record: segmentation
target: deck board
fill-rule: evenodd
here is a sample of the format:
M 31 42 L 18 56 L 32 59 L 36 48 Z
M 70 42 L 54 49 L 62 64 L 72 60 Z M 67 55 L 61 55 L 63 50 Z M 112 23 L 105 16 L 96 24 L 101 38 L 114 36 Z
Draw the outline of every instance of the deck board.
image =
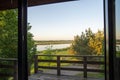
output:
M 54 74 L 42 73 L 38 73 L 34 74 L 30 76 L 29 75 L 29 80 L 106 80 L 102 78 L 92 78 L 88 77 L 87 79 L 83 78 L 84 77 L 72 76 L 64 75 L 58 76 Z

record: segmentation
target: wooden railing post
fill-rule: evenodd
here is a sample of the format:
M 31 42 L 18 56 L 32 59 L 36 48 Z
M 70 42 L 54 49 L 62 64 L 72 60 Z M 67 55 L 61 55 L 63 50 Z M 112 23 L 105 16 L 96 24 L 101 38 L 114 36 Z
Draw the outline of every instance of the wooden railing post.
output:
M 35 58 L 34 65 L 34 73 L 37 73 L 38 71 L 38 55 L 33 56 L 35 57 L 34 60 Z
M 57 76 L 60 76 L 61 75 L 60 68 L 60 56 L 57 56 Z
M 84 73 L 84 78 L 87 78 L 87 56 L 83 56 L 83 63 L 84 71 L 83 69 Z
M 14 62 L 14 80 L 18 80 L 18 64 L 16 59 Z

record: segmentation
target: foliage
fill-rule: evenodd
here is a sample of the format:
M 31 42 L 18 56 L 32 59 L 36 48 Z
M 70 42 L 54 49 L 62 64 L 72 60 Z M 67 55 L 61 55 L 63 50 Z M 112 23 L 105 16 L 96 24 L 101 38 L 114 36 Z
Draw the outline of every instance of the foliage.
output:
M 74 40 L 71 47 L 71 51 L 72 49 L 74 53 L 78 55 L 91 55 L 92 53 L 91 54 L 92 50 L 91 47 L 88 46 L 89 40 L 94 37 L 94 35 L 90 28 L 87 30 L 85 30 L 85 34 L 83 31 L 80 37 L 79 35 L 78 35 L 74 37 Z
M 53 53 L 52 49 L 52 45 L 49 46 L 45 48 L 47 49 L 43 51 L 43 54 L 48 55 L 52 55 Z M 44 59 L 47 60 L 51 60 L 55 57 L 49 56 L 45 56 Z M 50 67 L 50 62 L 48 64 Z
M 120 51 L 116 51 L 116 56 L 119 57 L 120 57 Z
M 17 20 L 18 15 L 16 14 L 18 14 L 17 10 L 6 10 L 8 11 L 4 11 L 0 12 L 0 46 L 1 44 L 0 49 L 0 56 L 4 58 L 9 58 L 7 57 L 12 58 L 16 58 L 17 56 L 17 49 L 18 45 L 17 47 L 18 39 L 18 26 L 17 28 L 18 24 L 18 18 Z M 36 46 L 34 45 L 34 41 L 32 37 L 34 36 L 28 31 L 32 28 L 31 27 L 29 23 L 28 24 L 27 28 L 28 30 L 27 35 L 28 51 L 28 57 L 29 61 L 30 59 L 33 54 L 34 53 L 35 53 Z
M 18 26 L 17 19 L 17 11 L 15 10 L 11 11 L 13 10 L 7 10 L 9 11 L 4 11 L 0 12 L 0 57 L 5 57 L 3 58 L 12 57 L 16 57 L 17 55 L 17 34 L 18 36 L 17 29 L 17 24 Z
M 53 54 L 52 51 L 52 45 L 49 46 L 48 47 L 47 45 L 46 50 L 43 51 L 43 54 L 48 55 L 52 55 Z
M 18 46 L 17 47 L 18 41 L 18 11 L 16 10 L 7 10 L 5 11 L 1 11 L 0 14 L 0 57 L 3 58 L 17 58 Z M 32 37 L 34 36 L 28 31 L 32 28 L 31 27 L 29 23 L 28 22 L 27 30 L 28 28 L 27 36 L 28 52 L 28 61 L 31 62 L 33 61 L 33 58 L 32 58 L 36 51 L 36 46 L 34 45 L 34 41 Z
M 103 50 L 104 36 L 103 31 L 98 30 L 98 31 L 93 38 L 90 38 L 89 45 L 94 51 L 93 53 L 96 55 L 102 55 L 103 51 Z
M 104 41 L 103 36 L 103 32 L 101 31 L 96 32 L 98 33 L 93 33 L 91 29 L 89 27 L 86 31 L 85 29 L 85 32 L 82 32 L 82 34 L 80 36 L 78 35 L 74 37 L 74 40 L 72 44 L 71 49 L 72 54 L 81 55 L 101 55 L 102 52 L 103 54 L 103 39 Z

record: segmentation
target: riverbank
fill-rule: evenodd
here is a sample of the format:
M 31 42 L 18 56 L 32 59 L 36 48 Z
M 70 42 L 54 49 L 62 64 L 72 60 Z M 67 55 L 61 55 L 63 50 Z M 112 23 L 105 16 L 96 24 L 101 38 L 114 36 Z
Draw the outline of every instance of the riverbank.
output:
M 72 45 L 70 44 L 53 44 L 51 45 L 37 45 L 37 51 L 43 51 L 49 49 L 53 50 L 57 49 L 61 49 L 68 48 Z

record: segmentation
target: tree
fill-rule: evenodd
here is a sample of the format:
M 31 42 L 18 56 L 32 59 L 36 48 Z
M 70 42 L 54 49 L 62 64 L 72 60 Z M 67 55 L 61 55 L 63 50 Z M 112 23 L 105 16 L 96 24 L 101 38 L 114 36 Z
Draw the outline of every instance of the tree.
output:
M 72 44 L 71 49 L 73 51 L 70 51 L 77 55 L 102 55 L 104 50 L 103 51 L 104 47 L 104 43 L 103 45 L 104 41 L 104 36 L 103 31 L 98 30 L 98 32 L 97 33 L 93 33 L 90 28 L 86 30 L 84 31 L 86 32 L 82 32 L 81 36 L 78 35 L 74 37 L 74 40 Z
M 103 50 L 104 44 L 103 46 L 104 40 L 104 35 L 103 31 L 98 30 L 98 31 L 93 38 L 90 38 L 89 43 L 89 45 L 93 50 L 94 55 L 103 55 Z
M 11 57 L 17 57 L 17 40 L 18 42 L 17 38 L 18 40 L 17 35 L 18 35 L 17 30 L 17 24 L 18 26 L 17 17 L 17 11 L 15 10 L 8 10 L 6 11 L 1 11 L 0 14 L 0 57 L 6 58 Z
M 92 53 L 91 54 L 92 51 L 91 46 L 90 48 L 88 44 L 90 39 L 94 37 L 94 35 L 90 28 L 89 28 L 85 30 L 85 34 L 83 31 L 80 37 L 79 35 L 78 35 L 74 37 L 74 40 L 72 44 L 71 48 L 73 51 L 71 52 L 73 52 L 77 55 L 91 55 Z
M 17 20 L 18 15 L 17 10 L 6 10 L 8 11 L 4 11 L 0 12 L 0 46 L 1 44 L 0 49 L 0 56 L 6 58 L 10 57 L 12 58 L 16 58 L 17 56 L 17 51 L 18 35 L 18 18 Z M 28 52 L 28 59 L 31 58 L 31 57 L 33 54 L 35 50 L 35 46 L 34 41 L 32 37 L 33 37 L 32 33 L 29 32 L 29 30 L 30 30 L 32 26 L 31 27 L 29 22 L 27 28 L 27 31 L 28 29 L 27 36 Z
M 11 10 L 1 11 L 0 14 L 0 57 L 3 58 L 17 58 L 17 54 L 18 50 L 17 51 L 18 45 L 17 47 L 18 41 L 18 11 L 14 9 L 15 10 Z M 30 24 L 28 22 L 27 30 L 28 30 L 27 34 L 27 38 L 28 52 L 28 62 L 30 62 L 29 65 L 30 68 L 31 63 L 33 60 L 33 55 L 35 54 L 36 50 L 36 46 L 35 46 L 33 38 L 32 38 L 33 36 L 29 31 L 31 28 Z M 2 79 L 5 80 L 9 80 L 7 79 Z

